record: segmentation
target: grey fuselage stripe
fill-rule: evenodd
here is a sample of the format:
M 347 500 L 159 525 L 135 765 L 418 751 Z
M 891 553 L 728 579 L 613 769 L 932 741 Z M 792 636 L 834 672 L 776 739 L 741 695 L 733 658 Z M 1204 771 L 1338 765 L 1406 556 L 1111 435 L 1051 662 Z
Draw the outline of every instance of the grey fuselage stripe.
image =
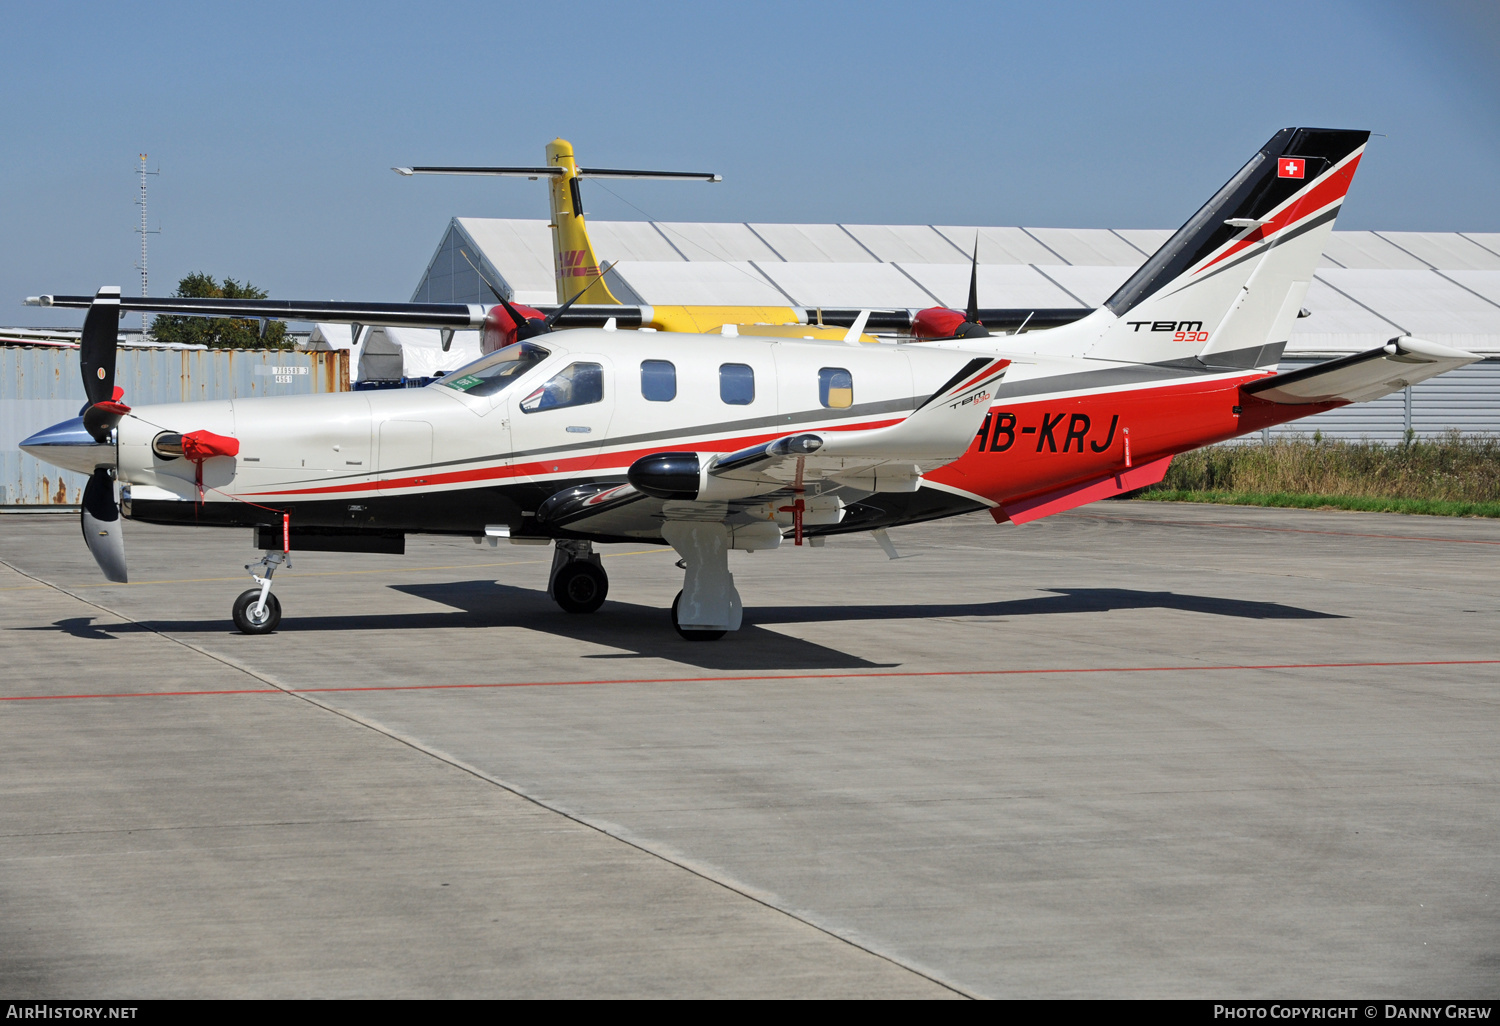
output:
M 377 473 L 399 473 L 416 470 L 431 470 L 502 460 L 554 455 L 581 450 L 609 447 L 629 447 L 651 442 L 686 438 L 691 436 L 746 431 L 782 426 L 788 427 L 818 421 L 858 419 L 888 413 L 899 413 L 916 409 L 926 396 L 905 398 L 856 405 L 843 410 L 820 409 L 733 421 L 694 425 L 684 428 L 608 438 L 602 442 L 586 441 L 526 450 L 519 450 L 407 467 L 383 469 Z
M 1238 372 L 1243 374 L 1246 369 L 1231 367 L 1208 367 L 1194 368 L 1175 362 L 1169 363 L 1139 364 L 1122 365 L 1043 378 L 1019 381 L 997 387 L 994 396 L 995 400 L 1054 393 L 1076 391 L 1150 382 L 1163 382 L 1175 379 L 1187 379 Z M 1213 354 L 1217 357 L 1229 357 L 1229 353 Z
M 694 436 L 743 432 L 776 427 L 789 427 L 816 421 L 855 419 L 914 410 L 930 397 L 917 396 L 857 405 L 841 411 L 818 410 L 690 426 L 679 429 L 613 437 L 602 443 L 587 441 L 528 450 L 512 451 L 413 466 L 377 469 L 378 475 L 430 472 L 476 464 L 562 454 L 581 450 L 636 446 L 650 442 L 688 439 Z M 1247 372 L 1250 368 L 1204 366 L 1196 368 L 1175 363 L 1125 364 L 1098 369 L 1019 381 L 995 387 L 994 400 L 1008 399 L 1135 384 L 1172 381 Z M 363 473 L 299 481 L 299 488 L 321 481 L 339 481 L 370 476 Z M 1216 357 L 1229 358 L 1233 353 L 1220 353 Z
M 1288 232 L 1271 240 L 1265 245 L 1253 245 L 1247 252 L 1210 272 L 1199 277 L 1194 277 L 1171 291 L 1162 294 L 1160 298 L 1164 299 L 1250 260 L 1267 255 L 1274 248 L 1320 226 L 1336 218 L 1342 203 Z

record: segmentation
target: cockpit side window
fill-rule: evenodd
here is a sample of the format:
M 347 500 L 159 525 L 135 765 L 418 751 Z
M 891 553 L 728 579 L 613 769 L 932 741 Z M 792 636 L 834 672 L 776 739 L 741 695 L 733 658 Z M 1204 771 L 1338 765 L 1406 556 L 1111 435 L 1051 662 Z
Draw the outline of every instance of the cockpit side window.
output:
M 491 353 L 433 383 L 432 387 L 447 387 L 473 396 L 490 396 L 499 393 L 525 372 L 549 355 L 548 351 L 529 342 L 519 342 Z
M 553 409 L 574 407 L 598 403 L 603 400 L 603 369 L 600 364 L 588 362 L 574 362 L 526 396 L 519 404 L 521 410 L 527 414 Z

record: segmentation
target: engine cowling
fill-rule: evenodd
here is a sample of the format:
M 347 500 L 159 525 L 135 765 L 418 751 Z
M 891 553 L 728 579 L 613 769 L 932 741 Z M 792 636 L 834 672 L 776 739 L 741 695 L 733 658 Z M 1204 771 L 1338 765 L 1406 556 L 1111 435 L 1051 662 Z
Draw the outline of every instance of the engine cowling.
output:
M 518 325 L 503 305 L 497 305 L 488 310 L 481 333 L 481 349 L 483 354 L 488 354 L 518 341 Z M 542 313 L 526 305 L 513 303 L 510 306 L 525 320 L 546 320 Z
M 912 319 L 912 333 L 914 337 L 929 339 L 954 337 L 958 330 L 966 321 L 965 314 L 949 308 L 933 307 L 919 311 Z
M 662 452 L 639 458 L 628 470 L 627 479 L 637 490 L 653 497 L 670 500 L 694 500 L 699 496 L 702 464 L 697 452 Z

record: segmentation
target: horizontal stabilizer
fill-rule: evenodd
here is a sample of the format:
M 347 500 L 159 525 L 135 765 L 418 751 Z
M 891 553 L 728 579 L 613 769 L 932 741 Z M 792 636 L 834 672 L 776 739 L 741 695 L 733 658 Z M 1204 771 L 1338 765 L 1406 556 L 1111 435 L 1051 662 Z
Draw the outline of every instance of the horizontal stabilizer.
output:
M 1339 404 L 1369 401 L 1393 393 L 1416 383 L 1479 360 L 1475 354 L 1427 341 L 1401 335 L 1376 350 L 1261 379 L 1242 387 L 1243 393 L 1256 399 L 1281 405 Z
M 404 177 L 421 174 L 474 176 L 524 177 L 529 179 L 566 177 L 567 170 L 559 165 L 543 166 L 425 166 L 395 167 L 391 169 Z M 576 177 L 584 178 L 672 180 L 698 180 L 716 183 L 723 180 L 717 173 L 595 168 L 577 168 Z

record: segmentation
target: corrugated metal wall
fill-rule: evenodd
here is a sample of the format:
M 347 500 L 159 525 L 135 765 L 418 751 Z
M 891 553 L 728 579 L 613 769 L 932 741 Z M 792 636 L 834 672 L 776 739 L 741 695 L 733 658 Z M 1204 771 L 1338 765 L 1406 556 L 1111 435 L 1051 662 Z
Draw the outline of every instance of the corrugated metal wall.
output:
M 264 350 L 179 350 L 123 348 L 118 352 L 116 382 L 124 390 L 125 401 L 131 405 L 269 395 L 300 395 L 349 390 L 348 351 L 306 352 Z M 24 438 L 45 427 L 77 416 L 84 401 L 77 348 L 0 347 L 0 506 L 78 505 L 86 477 L 56 469 L 20 452 L 16 446 Z
M 1421 383 L 1409 389 L 1371 402 L 1359 403 L 1269 429 L 1269 437 L 1309 436 L 1319 430 L 1325 438 L 1395 443 L 1403 440 L 1408 426 L 1420 437 L 1432 437 L 1456 429 L 1466 434 L 1490 433 L 1500 435 L 1500 359 L 1486 359 Z M 1314 365 L 1318 360 L 1284 359 L 1279 368 L 1283 372 Z

